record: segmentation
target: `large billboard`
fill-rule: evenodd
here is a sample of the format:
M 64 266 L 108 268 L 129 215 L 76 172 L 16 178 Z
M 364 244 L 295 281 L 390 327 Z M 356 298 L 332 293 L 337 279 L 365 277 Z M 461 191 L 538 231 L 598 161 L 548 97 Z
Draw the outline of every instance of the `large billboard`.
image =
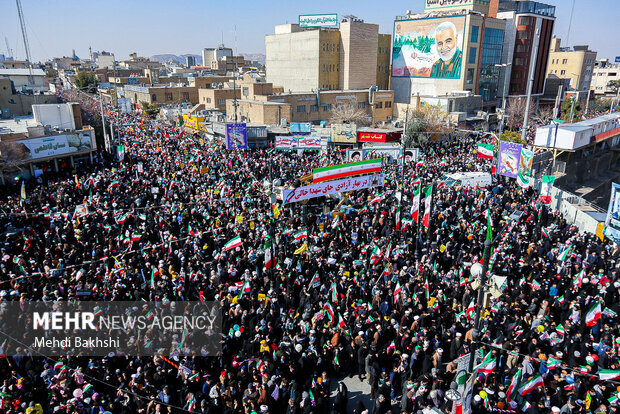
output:
M 11 150 L 16 150 L 24 156 L 24 161 L 63 155 L 70 155 L 89 152 L 97 148 L 91 137 L 91 130 L 86 130 L 77 133 L 35 138 L 16 141 L 11 141 L 0 143 L 0 151 L 9 151 L 8 147 L 12 146 Z
M 451 79 L 460 79 L 462 68 L 465 16 L 434 18 L 396 21 L 394 29 L 392 72 L 392 77 L 413 77 Z
M 321 149 L 321 137 L 301 136 L 275 136 L 275 149 L 291 150 L 304 149 L 317 150 Z
M 338 19 L 337 14 L 316 14 L 314 15 L 299 15 L 299 27 L 338 27 Z
M 356 124 L 332 124 L 331 129 L 331 142 L 338 143 L 357 143 L 357 129 Z
M 235 124 L 226 124 L 226 149 L 248 149 L 247 136 L 247 129 L 245 123 L 239 123 Z
M 620 242 L 620 185 L 612 182 L 612 186 L 610 200 L 606 218 L 604 234 L 611 239 L 616 242 Z

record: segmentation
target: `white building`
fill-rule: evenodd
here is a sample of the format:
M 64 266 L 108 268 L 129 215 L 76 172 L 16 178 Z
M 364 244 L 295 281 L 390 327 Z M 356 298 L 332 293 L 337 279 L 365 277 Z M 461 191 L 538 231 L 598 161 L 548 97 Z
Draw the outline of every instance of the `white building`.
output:
M 222 44 L 215 48 L 204 48 L 202 51 L 202 60 L 203 58 L 202 66 L 217 67 L 217 63 L 222 59 L 227 56 L 233 56 L 233 52 L 231 48 L 227 48 Z
M 609 86 L 609 82 L 616 81 L 620 82 L 620 64 L 613 64 L 607 59 L 602 59 L 597 61 L 594 68 L 590 89 L 595 95 L 600 96 L 600 95 L 615 96 L 620 89 L 615 89 Z
M 609 147 L 615 147 L 620 141 L 620 113 L 612 113 L 572 124 L 560 125 L 550 125 L 537 128 L 534 145 L 538 147 L 552 148 L 568 150 L 576 150 L 594 144 L 611 139 L 613 140 Z
M 33 84 L 29 83 L 30 69 L 0 69 L 0 77 L 5 77 L 10 79 L 15 89 L 18 90 L 25 88 L 34 90 L 39 92 L 49 90 L 45 83 L 45 72 L 41 69 L 32 69 Z

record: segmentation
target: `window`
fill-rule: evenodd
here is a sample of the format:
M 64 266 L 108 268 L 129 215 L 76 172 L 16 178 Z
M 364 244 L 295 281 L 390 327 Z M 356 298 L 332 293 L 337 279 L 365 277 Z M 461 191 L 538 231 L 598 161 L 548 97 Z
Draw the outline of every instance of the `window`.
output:
M 343 110 L 344 108 L 344 104 L 342 103 L 337 103 L 336 105 L 336 109 L 339 110 Z
M 350 102 L 348 105 L 348 106 L 350 109 L 354 109 L 355 108 L 355 104 L 354 102 Z
M 562 64 L 565 65 L 568 63 L 568 59 L 563 59 Z
M 524 40 L 530 39 L 529 38 L 529 31 L 525 30 L 521 30 L 517 32 L 517 39 Z
M 566 71 L 565 70 L 561 70 L 560 75 L 565 75 L 566 73 Z
M 332 104 L 325 104 L 324 107 L 324 111 L 327 112 L 333 111 L 332 110 Z
M 306 113 L 306 105 L 298 105 L 297 108 L 297 113 Z
M 168 92 L 166 92 L 165 95 L 165 100 L 168 101 L 172 101 L 173 97 L 172 99 L 172 93 Z
M 364 109 L 366 105 L 366 103 L 364 102 L 359 102 L 357 107 L 359 108 L 357 109 Z
M 184 102 L 185 102 L 189 101 L 189 92 L 182 92 L 182 98 Z
M 211 103 L 211 98 L 206 98 L 206 102 L 209 103 Z
M 516 53 L 527 53 L 528 51 L 529 45 L 522 44 L 518 44 L 515 49 Z
M 531 21 L 531 17 L 527 16 L 523 16 L 519 18 L 519 22 L 518 25 L 522 26 L 526 26 L 530 25 Z
M 479 26 L 472 26 L 471 33 L 471 42 L 476 43 L 478 42 L 478 40 Z
M 157 96 L 156 94 L 152 94 L 152 102 L 157 102 Z
M 516 57 L 515 60 L 515 66 L 523 66 L 525 62 L 525 59 L 521 57 Z
M 220 106 L 226 105 L 225 104 L 225 100 L 226 102 L 225 98 L 218 98 L 217 101 L 217 105 Z
M 243 87 L 243 96 L 247 96 L 245 97 L 249 96 L 249 87 Z
M 514 73 L 513 77 L 515 78 L 513 79 L 522 79 L 523 77 L 523 71 L 518 71 L 516 70 L 512 73 Z
M 310 112 L 318 112 L 318 105 L 311 105 L 310 108 Z
M 376 102 L 376 109 L 380 109 L 383 108 L 383 102 Z
M 476 56 L 477 48 L 475 47 L 470 47 L 468 61 L 469 64 L 475 64 L 476 62 Z
M 607 76 L 612 77 L 616 77 L 617 75 L 618 74 L 614 72 L 614 73 L 611 72 L 607 74 L 609 75 Z
M 385 101 L 385 108 L 391 108 L 392 106 L 392 102 L 387 101 L 386 103 Z
M 471 69 L 471 68 L 467 70 L 467 74 L 466 83 L 469 84 L 473 84 L 474 73 L 474 69 Z

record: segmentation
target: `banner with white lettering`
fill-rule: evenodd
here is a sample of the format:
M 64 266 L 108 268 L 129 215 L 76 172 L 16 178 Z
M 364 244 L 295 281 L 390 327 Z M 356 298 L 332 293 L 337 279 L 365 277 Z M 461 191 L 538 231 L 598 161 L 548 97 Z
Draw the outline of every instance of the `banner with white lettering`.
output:
M 385 178 L 384 174 L 372 175 L 329 181 L 301 187 L 283 190 L 283 204 L 287 204 L 309 199 L 337 193 L 351 191 L 380 186 L 384 186 Z

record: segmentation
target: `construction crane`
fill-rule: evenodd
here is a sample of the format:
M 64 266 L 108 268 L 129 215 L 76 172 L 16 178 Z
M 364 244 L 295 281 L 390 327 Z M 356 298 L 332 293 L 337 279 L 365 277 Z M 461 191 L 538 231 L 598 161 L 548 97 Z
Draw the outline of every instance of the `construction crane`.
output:
M 31 60 L 28 40 L 26 31 L 26 27 L 21 4 L 21 0 L 16 0 L 16 2 L 23 38 L 26 56 L 26 63 L 28 67 L 29 71 L 28 81 L 30 86 L 34 86 L 34 79 Z
M 13 53 L 10 47 L 9 42 L 7 37 L 5 35 L 5 42 L 8 55 L 7 57 L 12 57 L 13 55 Z

